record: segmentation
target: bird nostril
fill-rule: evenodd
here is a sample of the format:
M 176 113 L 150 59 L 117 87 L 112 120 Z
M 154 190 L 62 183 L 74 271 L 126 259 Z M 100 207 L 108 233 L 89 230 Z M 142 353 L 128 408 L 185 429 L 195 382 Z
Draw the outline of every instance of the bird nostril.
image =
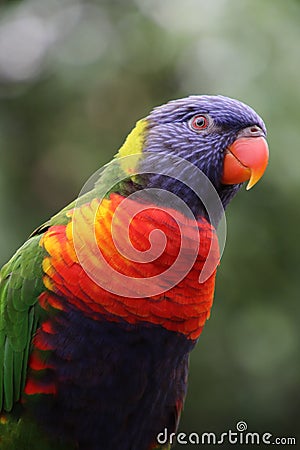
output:
M 250 132 L 254 134 L 256 134 L 262 131 L 261 130 L 258 126 L 255 125 L 255 126 L 250 127 Z
M 262 129 L 257 125 L 252 125 L 239 131 L 237 137 L 255 137 L 264 136 L 264 133 Z

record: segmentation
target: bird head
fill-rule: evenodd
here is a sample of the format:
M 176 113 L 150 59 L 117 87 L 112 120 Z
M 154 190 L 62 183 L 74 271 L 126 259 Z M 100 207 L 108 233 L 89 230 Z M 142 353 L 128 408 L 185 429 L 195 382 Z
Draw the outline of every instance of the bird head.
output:
M 136 147 L 141 154 L 146 153 L 152 155 L 160 161 L 165 157 L 176 156 L 190 162 L 203 172 L 213 185 L 221 199 L 224 209 L 244 182 L 248 181 L 247 190 L 255 185 L 262 176 L 268 163 L 268 147 L 266 141 L 266 128 L 264 122 L 254 110 L 247 105 L 237 100 L 222 96 L 197 95 L 171 101 L 164 105 L 157 107 L 144 119 L 138 123 L 136 128 L 129 137 L 119 152 L 122 156 Z M 147 179 L 147 187 L 162 187 L 181 196 L 197 214 L 197 209 L 201 208 L 188 187 L 179 189 L 175 179 L 158 179 L 156 175 Z

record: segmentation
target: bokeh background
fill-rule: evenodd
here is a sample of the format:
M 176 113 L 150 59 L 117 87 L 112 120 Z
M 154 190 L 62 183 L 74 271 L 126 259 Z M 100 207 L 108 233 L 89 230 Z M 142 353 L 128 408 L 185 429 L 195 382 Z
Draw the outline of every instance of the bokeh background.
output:
M 262 181 L 250 193 L 243 190 L 230 206 L 227 213 L 228 236 L 227 243 L 218 275 L 215 302 L 212 315 L 192 356 L 188 397 L 180 427 L 185 432 L 224 432 L 235 427 L 236 421 L 245 420 L 250 431 L 269 432 L 276 436 L 299 436 L 299 355 L 300 269 L 299 265 L 300 177 L 300 2 L 296 0 L 163 0 L 24 0 L 20 1 L 1 1 L 0 13 L 0 262 L 4 263 L 34 228 L 76 197 L 86 179 L 115 153 L 136 120 L 147 114 L 152 107 L 171 99 L 193 94 L 224 94 L 247 102 L 261 114 L 268 127 L 271 158 L 269 167 Z

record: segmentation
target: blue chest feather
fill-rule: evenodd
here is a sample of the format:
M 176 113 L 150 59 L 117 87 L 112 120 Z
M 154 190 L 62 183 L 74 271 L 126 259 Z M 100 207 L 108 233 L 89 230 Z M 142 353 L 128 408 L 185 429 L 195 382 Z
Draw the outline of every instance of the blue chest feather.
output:
M 78 443 L 80 449 L 115 450 L 145 450 L 151 448 L 157 434 L 167 426 L 170 433 L 176 430 L 178 415 L 178 404 L 182 404 L 186 393 L 188 355 L 195 344 L 183 336 L 166 330 L 159 326 L 145 325 L 135 325 L 93 320 L 84 316 L 81 312 L 71 310 L 55 319 L 55 334 L 46 334 L 47 342 L 57 350 L 50 353 L 49 361 L 54 369 L 48 370 L 47 376 L 58 384 L 57 395 L 40 395 L 28 404 L 36 418 L 51 435 L 56 434 Z

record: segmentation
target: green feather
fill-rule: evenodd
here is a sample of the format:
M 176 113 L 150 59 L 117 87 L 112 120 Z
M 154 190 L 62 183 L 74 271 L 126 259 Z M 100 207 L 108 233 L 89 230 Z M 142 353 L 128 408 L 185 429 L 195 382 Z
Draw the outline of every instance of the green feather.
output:
M 13 351 L 9 343 L 8 339 L 6 339 L 4 349 L 4 409 L 7 411 L 11 411 L 13 404 Z
M 110 193 L 103 191 L 103 185 L 106 186 L 105 180 L 118 182 L 120 175 L 126 175 L 128 169 L 121 156 L 126 154 L 129 147 L 124 144 L 116 158 L 116 164 L 105 166 L 93 188 L 78 199 L 70 204 L 34 231 L 30 237 L 5 266 L 0 270 L 0 410 L 11 411 L 14 402 L 18 401 L 26 382 L 28 360 L 31 348 L 32 339 L 39 323 L 41 311 L 37 303 L 39 295 L 44 291 L 42 262 L 46 252 L 40 244 L 41 235 L 46 232 L 49 227 L 57 225 L 66 225 L 70 220 L 67 214 L 70 210 L 89 202 L 95 198 L 106 196 Z M 140 121 L 138 131 L 131 133 L 129 139 L 137 140 L 141 145 L 146 124 Z M 135 158 L 140 159 L 140 153 Z
M 26 380 L 28 356 L 30 351 L 32 337 L 34 333 L 39 319 L 36 305 L 38 297 L 44 288 L 43 283 L 42 261 L 46 251 L 39 246 L 40 236 L 35 236 L 28 240 L 2 269 L 0 275 L 0 409 L 8 411 L 12 409 L 14 402 L 19 400 L 23 388 Z
M 27 367 L 29 355 L 29 353 L 31 346 L 31 339 L 27 339 L 26 345 L 23 354 L 23 363 L 21 377 L 21 391 L 24 389 L 25 385 L 27 371 Z M 34 308 L 30 308 L 28 316 L 28 334 L 29 336 L 33 336 L 38 324 L 38 319 L 35 315 L 34 310 Z
M 3 404 L 3 400 L 4 396 L 3 390 L 4 380 L 4 355 L 3 351 L 0 350 L 0 408 Z M 3 346 L 0 341 L 0 348 L 3 348 Z M 3 337 L 4 335 L 4 333 L 2 333 Z M 0 334 L 1 335 L 1 332 Z
M 22 375 L 23 355 L 23 351 L 15 351 L 13 355 L 14 357 L 13 363 L 14 373 L 13 387 L 14 389 L 14 401 L 16 401 L 20 398 L 21 392 L 21 379 Z

